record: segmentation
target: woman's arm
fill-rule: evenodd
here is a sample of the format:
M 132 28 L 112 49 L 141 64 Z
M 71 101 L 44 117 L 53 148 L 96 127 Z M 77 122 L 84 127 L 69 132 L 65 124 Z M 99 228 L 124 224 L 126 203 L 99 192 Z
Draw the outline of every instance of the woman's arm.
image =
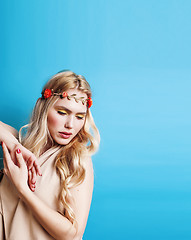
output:
M 94 182 L 94 177 L 93 166 L 91 158 L 90 157 L 86 159 L 85 169 L 86 173 L 84 181 L 79 185 L 78 186 L 71 189 L 70 188 L 70 192 L 73 197 L 74 201 L 70 201 L 71 206 L 74 211 L 78 225 L 78 230 L 76 235 L 74 239 L 77 240 L 81 239 L 85 230 L 85 229 L 87 222 L 91 204 L 93 190 Z
M 18 162 L 18 166 L 15 165 L 11 159 L 10 155 L 4 143 L 3 145 L 4 159 L 4 169 L 6 174 L 15 186 L 19 193 L 22 200 L 26 203 L 33 213 L 36 218 L 39 222 L 53 238 L 61 240 L 68 240 L 72 239 L 79 240 L 81 239 L 85 228 L 89 212 L 90 205 L 92 196 L 93 184 L 93 170 L 90 158 L 86 166 L 86 171 L 87 173 L 84 182 L 77 187 L 72 189 L 71 192 L 74 198 L 74 205 L 72 206 L 74 210 L 78 224 L 78 229 L 76 229 L 68 219 L 56 211 L 55 211 L 48 206 L 40 199 L 33 193 L 29 189 L 27 183 L 27 169 L 23 159 L 22 154 L 17 152 L 16 155 Z
M 18 134 L 17 130 L 10 126 L 0 121 L 0 141 L 6 143 L 6 144 L 9 149 L 13 149 L 15 146 L 16 145 L 19 143 L 17 139 L 18 139 Z
M 4 142 L 6 145 L 10 153 L 12 159 L 15 164 L 16 162 L 16 157 L 15 152 L 18 148 L 22 150 L 22 153 L 28 168 L 29 172 L 29 181 L 28 183 L 32 191 L 36 190 L 35 189 L 36 176 L 37 174 L 40 176 L 42 175 L 41 172 L 40 168 L 37 162 L 37 160 L 34 154 L 20 144 L 17 139 L 18 139 L 18 132 L 12 127 L 0 121 L 0 142 Z

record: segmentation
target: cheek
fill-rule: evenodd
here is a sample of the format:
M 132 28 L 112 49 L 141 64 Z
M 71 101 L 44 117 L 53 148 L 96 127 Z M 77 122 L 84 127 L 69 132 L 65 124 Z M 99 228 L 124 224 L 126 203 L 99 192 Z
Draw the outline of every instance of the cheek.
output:
M 59 120 L 55 115 L 55 114 L 50 113 L 48 116 L 47 120 L 48 128 L 50 129 L 55 127 L 59 124 Z
M 76 125 L 76 131 L 77 133 L 82 129 L 84 125 L 84 120 L 83 122 L 79 121 L 78 121 Z

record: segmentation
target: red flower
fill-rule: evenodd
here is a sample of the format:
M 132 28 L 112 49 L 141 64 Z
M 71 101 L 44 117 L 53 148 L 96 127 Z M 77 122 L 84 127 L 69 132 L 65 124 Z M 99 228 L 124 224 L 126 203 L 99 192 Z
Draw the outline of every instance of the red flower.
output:
M 93 102 L 91 97 L 89 97 L 87 101 L 87 107 L 90 108 L 92 106 Z
M 67 92 L 63 92 L 62 95 L 63 99 L 64 98 L 68 96 Z
M 47 89 L 45 90 L 43 95 L 45 99 L 46 99 L 52 96 L 52 92 L 51 89 Z

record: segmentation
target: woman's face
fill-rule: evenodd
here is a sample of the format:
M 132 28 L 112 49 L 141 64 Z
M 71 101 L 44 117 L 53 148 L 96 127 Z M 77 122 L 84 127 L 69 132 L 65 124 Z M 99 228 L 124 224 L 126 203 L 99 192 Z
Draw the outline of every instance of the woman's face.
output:
M 49 109 L 47 120 L 48 127 L 50 134 L 55 142 L 61 145 L 65 145 L 69 143 L 78 133 L 82 128 L 84 124 L 86 115 L 87 107 L 85 103 L 84 106 L 80 100 L 78 103 L 72 97 L 70 101 L 66 97 L 62 99 L 58 98 L 60 99 Z M 82 97 L 87 98 L 86 94 L 76 89 L 70 89 L 65 92 L 67 92 L 69 96 L 73 94 L 76 94 L 76 98 L 78 98 Z

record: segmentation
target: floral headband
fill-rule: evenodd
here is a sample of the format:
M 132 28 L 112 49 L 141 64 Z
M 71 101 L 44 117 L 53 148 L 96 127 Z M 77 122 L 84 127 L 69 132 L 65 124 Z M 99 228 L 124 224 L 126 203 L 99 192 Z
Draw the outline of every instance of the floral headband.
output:
M 93 102 L 91 97 L 86 98 L 86 99 L 83 97 L 78 98 L 77 99 L 76 94 L 68 95 L 68 93 L 66 92 L 59 93 L 53 92 L 53 89 L 45 89 L 42 93 L 42 97 L 43 99 L 47 99 L 53 96 L 60 96 L 61 100 L 62 99 L 66 97 L 69 100 L 73 99 L 72 98 L 78 103 L 80 101 L 81 101 L 83 105 L 87 102 L 87 107 L 90 108 L 92 106 Z

